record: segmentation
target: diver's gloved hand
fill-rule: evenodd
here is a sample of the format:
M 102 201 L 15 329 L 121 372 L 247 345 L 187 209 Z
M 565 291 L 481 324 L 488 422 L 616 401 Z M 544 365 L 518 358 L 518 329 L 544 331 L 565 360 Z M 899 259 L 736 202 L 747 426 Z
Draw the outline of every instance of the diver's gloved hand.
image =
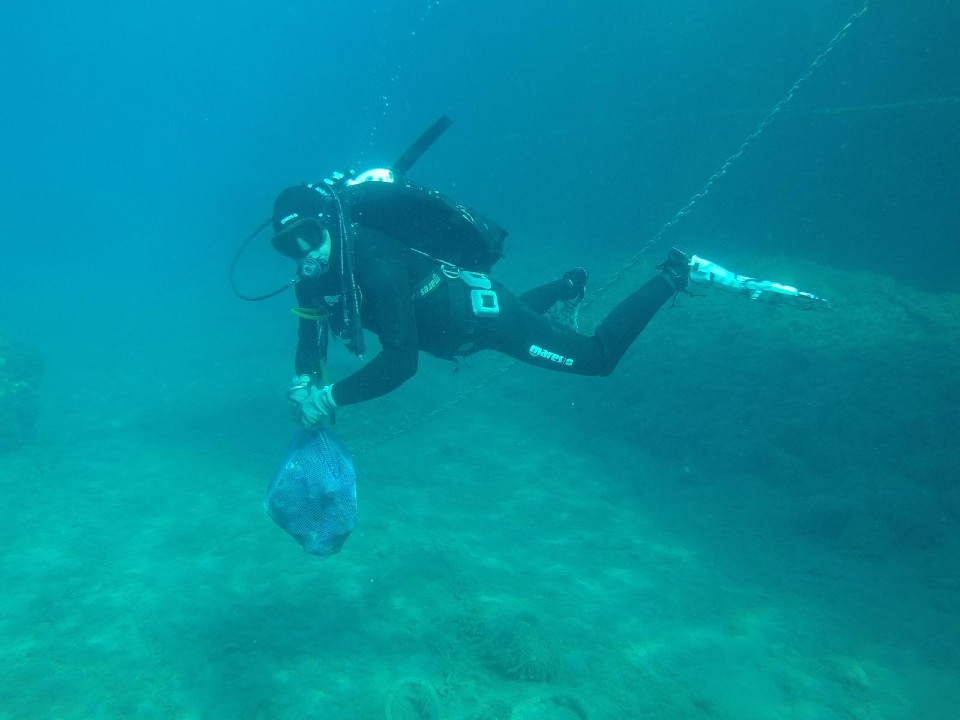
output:
M 332 416 L 337 407 L 332 395 L 332 385 L 327 385 L 321 388 L 310 386 L 307 391 L 307 396 L 299 403 L 299 420 L 305 429 L 312 430 L 319 426 L 323 419 Z
M 299 422 L 301 415 L 301 404 L 308 398 L 311 380 L 311 376 L 304 373 L 304 375 L 295 376 L 292 381 L 291 386 L 287 393 L 294 419 Z
M 306 373 L 293 378 L 288 394 L 292 414 L 295 421 L 302 424 L 306 429 L 313 429 L 317 427 L 324 417 L 329 416 L 336 407 L 330 391 L 331 385 L 324 388 L 318 388 L 312 384 L 312 377 Z

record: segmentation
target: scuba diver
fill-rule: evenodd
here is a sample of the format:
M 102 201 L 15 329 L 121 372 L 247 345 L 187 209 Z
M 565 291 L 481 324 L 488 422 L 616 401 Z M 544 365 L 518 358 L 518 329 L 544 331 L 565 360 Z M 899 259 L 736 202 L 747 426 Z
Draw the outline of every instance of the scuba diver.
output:
M 417 372 L 420 351 L 453 360 L 484 350 L 493 350 L 532 365 L 567 374 L 608 376 L 662 306 L 693 283 L 761 300 L 784 301 L 805 307 L 828 306 L 820 298 L 787 285 L 737 275 L 705 259 L 671 248 L 653 276 L 613 308 L 589 336 L 577 331 L 577 312 L 586 295 L 587 271 L 577 266 L 555 280 L 517 296 L 488 274 L 502 255 L 507 231 L 479 213 L 409 181 L 406 171 L 451 122 L 442 117 L 390 167 L 336 174 L 320 182 L 287 187 L 276 197 L 272 215 L 250 234 L 234 255 L 230 275 L 235 294 L 246 300 L 266 300 L 295 285 L 299 323 L 294 378 L 287 394 L 296 419 L 308 432 L 298 432 L 263 503 L 271 517 L 309 552 L 323 559 L 339 551 L 356 522 L 356 472 L 348 452 L 322 425 L 325 418 L 333 423 L 337 409 L 389 394 Z M 250 242 L 271 225 L 273 248 L 297 263 L 296 276 L 274 291 L 257 297 L 240 293 L 234 280 L 238 259 Z M 380 352 L 353 373 L 332 381 L 326 374 L 329 335 L 339 336 L 348 350 L 363 360 L 366 330 L 379 336 Z
M 339 408 L 373 399 L 394 390 L 416 373 L 421 350 L 449 360 L 488 349 L 543 368 L 576 375 L 609 375 L 636 338 L 666 301 L 687 287 L 691 258 L 674 247 L 653 277 L 613 309 L 589 337 L 545 314 L 556 303 L 583 301 L 588 272 L 575 267 L 560 278 L 517 296 L 485 273 L 501 253 L 506 231 L 477 213 L 414 184 L 385 168 L 310 185 L 293 186 L 282 191 L 274 203 L 272 244 L 276 250 L 300 263 L 296 288 L 299 322 L 294 381 L 288 395 L 296 416 L 308 430 Z M 377 334 L 382 350 L 353 374 L 331 383 L 323 375 L 328 333 L 339 336 L 354 355 L 364 354 L 363 328 Z M 351 222 L 344 221 L 347 206 Z
M 488 349 L 545 369 L 577 375 L 608 376 L 660 308 L 692 282 L 760 300 L 785 301 L 805 307 L 829 307 L 823 299 L 790 286 L 735 274 L 705 259 L 671 248 L 656 274 L 613 308 L 590 335 L 583 334 L 548 311 L 574 309 L 584 298 L 588 272 L 580 267 L 569 270 L 560 278 L 517 296 L 487 274 L 502 254 L 506 230 L 480 214 L 410 181 L 405 173 L 452 121 L 442 116 L 389 168 L 335 174 L 324 181 L 288 187 L 276 197 L 272 214 L 236 252 L 231 270 L 231 281 L 240 254 L 258 233 L 272 223 L 274 249 L 298 263 L 297 276 L 275 292 L 258 297 L 239 296 L 250 301 L 272 297 L 294 284 L 299 307 L 294 310 L 299 319 L 294 379 L 287 394 L 296 418 L 306 429 L 314 429 L 339 408 L 374 399 L 397 388 L 417 372 L 420 351 L 453 360 Z M 332 381 L 326 376 L 325 364 L 330 333 L 340 338 L 350 352 L 362 358 L 365 351 L 364 328 L 379 336 L 380 352 L 348 377 Z

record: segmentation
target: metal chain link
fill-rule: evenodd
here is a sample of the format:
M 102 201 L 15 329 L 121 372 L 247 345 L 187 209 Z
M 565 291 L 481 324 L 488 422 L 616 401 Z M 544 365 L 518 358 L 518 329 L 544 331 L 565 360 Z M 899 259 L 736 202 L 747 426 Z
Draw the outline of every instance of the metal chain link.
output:
M 659 243 L 667 232 L 679 223 L 741 157 L 752 143 L 773 122 L 776 117 L 793 98 L 800 88 L 825 61 L 829 53 L 840 43 L 857 20 L 867 12 L 870 0 L 865 0 L 859 9 L 852 14 L 822 52 L 817 56 L 803 75 L 797 79 L 784 96 L 769 112 L 744 140 L 735 152 L 724 160 L 721 166 L 704 184 L 675 214 L 669 221 L 601 285 L 592 292 L 590 297 L 584 300 L 581 306 L 586 308 L 602 297 L 614 286 L 639 262 L 647 251 Z M 390 432 L 374 441 L 358 448 L 354 454 L 359 455 L 370 451 L 418 428 L 476 394 L 517 364 L 518 360 L 511 360 L 482 379 L 474 386 L 415 420 Z

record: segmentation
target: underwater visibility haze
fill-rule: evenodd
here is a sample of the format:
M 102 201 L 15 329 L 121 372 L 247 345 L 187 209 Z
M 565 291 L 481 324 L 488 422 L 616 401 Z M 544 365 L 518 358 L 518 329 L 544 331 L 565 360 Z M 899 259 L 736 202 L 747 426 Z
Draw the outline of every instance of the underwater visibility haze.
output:
M 412 2 L 67 3 L 43 0 L 6 7 L 0 30 L 0 213 L 0 485 L 7 516 L 0 528 L 0 718 L 320 718 L 444 720 L 955 718 L 960 701 L 960 445 L 960 242 L 960 49 L 960 8 L 943 0 L 695 3 L 416 0 Z M 354 458 L 344 492 L 349 526 L 324 546 L 325 560 L 306 553 L 264 512 L 265 495 L 297 430 L 286 403 L 298 330 L 292 291 L 252 304 L 232 294 L 227 270 L 238 244 L 268 218 L 279 190 L 341 171 L 389 165 L 441 115 L 454 121 L 409 172 L 413 179 L 495 219 L 511 232 L 492 275 L 519 293 L 582 265 L 591 273 L 578 321 L 586 332 L 651 275 L 673 245 L 747 275 L 783 282 L 829 299 L 831 309 L 808 310 L 693 289 L 662 308 L 609 378 L 576 377 L 534 369 L 487 351 L 455 364 L 422 354 L 417 375 L 385 397 L 340 409 L 332 431 Z M 236 281 L 249 294 L 267 293 L 293 277 L 294 263 L 272 251 L 266 231 L 239 258 Z M 335 380 L 356 371 L 359 361 L 334 342 L 328 370 Z

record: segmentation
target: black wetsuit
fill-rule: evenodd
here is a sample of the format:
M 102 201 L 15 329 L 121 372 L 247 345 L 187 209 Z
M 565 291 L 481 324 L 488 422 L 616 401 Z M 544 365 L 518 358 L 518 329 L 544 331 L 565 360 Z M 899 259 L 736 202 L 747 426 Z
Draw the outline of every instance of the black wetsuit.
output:
M 396 238 L 361 227 L 354 237 L 354 273 L 361 297 L 360 308 L 361 325 L 378 336 L 382 350 L 355 373 L 335 382 L 332 393 L 337 406 L 355 404 L 390 392 L 416 373 L 420 350 L 446 359 L 490 348 L 528 363 L 548 369 L 582 375 L 606 375 L 612 372 L 626 350 L 675 290 L 671 282 L 658 274 L 614 308 L 589 337 L 543 315 L 553 304 L 571 296 L 571 283 L 560 279 L 517 296 L 495 281 L 491 281 L 499 307 L 498 314 L 476 315 L 473 309 L 470 284 L 445 272 L 437 262 L 414 251 Z M 296 287 L 300 307 L 326 309 L 332 333 L 337 334 L 343 329 L 343 304 L 339 274 L 333 272 L 301 280 Z M 320 324 L 315 320 L 300 319 L 296 374 L 315 374 L 322 356 Z M 330 268 L 340 267 L 337 246 L 335 242 Z

